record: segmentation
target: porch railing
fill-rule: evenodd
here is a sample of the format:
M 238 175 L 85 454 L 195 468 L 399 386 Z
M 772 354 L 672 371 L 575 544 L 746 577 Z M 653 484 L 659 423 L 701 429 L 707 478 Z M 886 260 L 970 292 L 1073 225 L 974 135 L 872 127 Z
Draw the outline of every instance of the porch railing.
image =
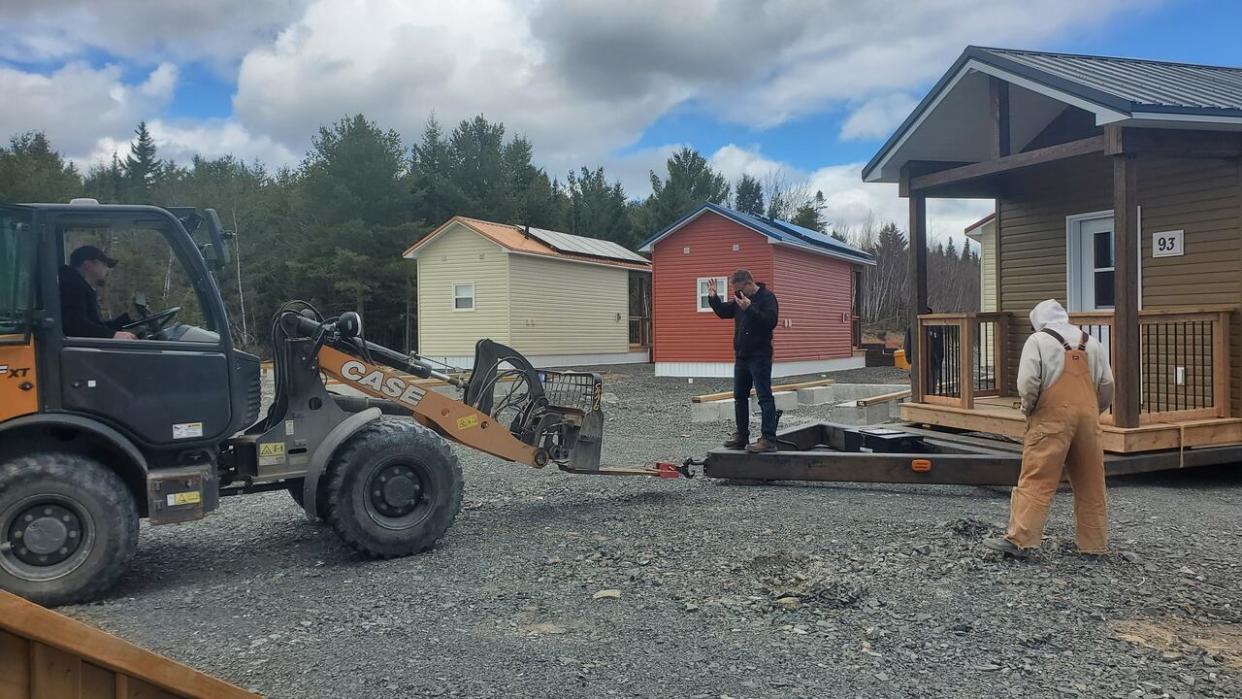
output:
M 1141 423 L 1226 417 L 1231 415 L 1230 350 L 1230 322 L 1232 306 L 1141 310 L 1139 347 Z M 919 318 L 921 389 L 915 399 L 927 403 L 973 409 L 976 398 L 1013 395 L 1009 350 L 1011 329 L 1024 338 L 1030 329 L 1013 326 L 1010 313 L 927 314 Z M 1113 341 L 1113 311 L 1071 314 L 1071 320 L 1106 346 L 1115 367 L 1117 352 L 1125 350 Z
M 933 314 L 920 317 L 920 355 L 922 383 L 921 401 L 973 409 L 975 397 L 1002 396 L 1008 383 L 1007 340 L 1009 329 L 1010 313 L 964 313 L 960 314 Z

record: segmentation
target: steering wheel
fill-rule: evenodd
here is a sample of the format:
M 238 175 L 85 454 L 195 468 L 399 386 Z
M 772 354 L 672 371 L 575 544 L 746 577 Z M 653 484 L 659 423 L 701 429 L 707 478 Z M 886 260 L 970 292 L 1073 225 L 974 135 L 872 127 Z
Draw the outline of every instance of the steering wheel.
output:
M 178 306 L 169 308 L 122 326 L 121 329 L 128 331 L 132 329 L 142 331 L 139 333 L 143 338 L 153 336 L 166 328 L 182 308 Z

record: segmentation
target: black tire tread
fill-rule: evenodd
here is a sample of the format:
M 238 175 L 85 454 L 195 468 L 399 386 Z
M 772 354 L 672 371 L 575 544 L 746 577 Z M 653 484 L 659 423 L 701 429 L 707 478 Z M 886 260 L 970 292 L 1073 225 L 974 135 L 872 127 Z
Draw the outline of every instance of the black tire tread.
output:
M 362 428 L 349 439 L 332 458 L 329 465 L 325 518 L 348 545 L 370 557 L 384 559 L 416 554 L 430 549 L 449 527 L 459 513 L 463 497 L 463 475 L 459 461 L 447 441 L 431 430 L 411 420 L 382 418 Z M 394 443 L 402 445 L 408 449 L 429 452 L 448 463 L 451 470 L 451 489 L 448 500 L 449 507 L 443 529 L 428 532 L 410 544 L 407 551 L 395 551 L 375 547 L 358 535 L 354 528 L 341 519 L 339 499 L 344 495 L 347 471 L 343 466 L 357 460 L 367 451 Z
M 14 592 L 47 607 L 92 600 L 114 585 L 128 567 L 137 551 L 139 517 L 132 495 L 118 475 L 96 460 L 73 452 L 41 452 L 14 457 L 0 464 L 0 493 L 17 486 L 50 478 L 67 482 L 84 491 L 95 491 L 105 502 L 106 508 L 120 526 L 109 526 L 105 523 L 96 523 L 97 546 L 109 544 L 98 540 L 108 536 L 121 538 L 113 543 L 121 555 L 107 557 L 102 568 L 85 581 L 73 587 L 65 587 L 62 580 L 51 582 L 48 590 L 39 592 Z

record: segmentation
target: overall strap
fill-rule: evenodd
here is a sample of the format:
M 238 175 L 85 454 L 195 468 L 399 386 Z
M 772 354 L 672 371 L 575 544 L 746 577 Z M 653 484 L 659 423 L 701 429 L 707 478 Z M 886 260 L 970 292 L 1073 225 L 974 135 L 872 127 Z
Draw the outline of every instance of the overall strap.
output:
M 1072 351 L 1074 348 L 1058 333 L 1050 328 L 1044 328 L 1041 332 L 1045 333 L 1057 340 L 1067 351 Z
M 1080 341 L 1076 348 L 1065 340 L 1060 334 L 1050 328 L 1044 328 L 1041 332 L 1048 334 L 1055 339 L 1068 351 L 1085 351 L 1090 337 L 1084 330 L 1082 333 Z

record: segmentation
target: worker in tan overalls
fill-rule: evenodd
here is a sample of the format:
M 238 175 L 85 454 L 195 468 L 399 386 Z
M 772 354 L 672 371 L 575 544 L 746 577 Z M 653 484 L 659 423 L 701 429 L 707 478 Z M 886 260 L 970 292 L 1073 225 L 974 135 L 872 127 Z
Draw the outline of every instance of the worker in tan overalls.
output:
M 1063 466 L 1067 470 L 1074 497 L 1077 546 L 1079 553 L 1097 555 L 1107 551 L 1106 485 L 1098 416 L 1111 406 L 1114 387 L 1107 351 L 1097 340 L 1069 322 L 1067 311 L 1054 299 L 1038 303 L 1029 316 L 1035 331 L 1025 343 L 1018 372 L 1018 388 L 1027 422 L 1020 478 L 1012 492 L 1010 522 L 1005 537 L 984 541 L 986 547 L 1016 557 L 1026 557 L 1039 545 L 1054 493 L 1060 484 Z

